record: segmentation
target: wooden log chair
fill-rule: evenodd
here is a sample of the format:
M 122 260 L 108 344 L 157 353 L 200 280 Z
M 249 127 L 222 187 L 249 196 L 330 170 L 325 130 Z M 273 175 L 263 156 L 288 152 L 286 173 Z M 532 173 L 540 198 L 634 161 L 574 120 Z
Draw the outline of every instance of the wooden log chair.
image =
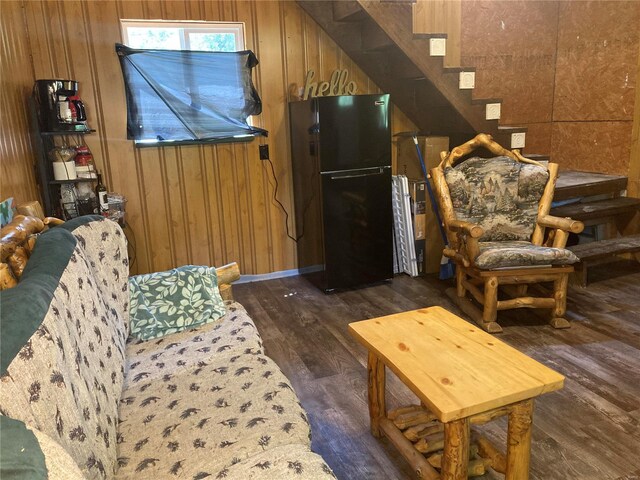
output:
M 556 328 L 566 328 L 570 326 L 565 318 L 568 277 L 578 259 L 572 252 L 564 248 L 570 231 L 577 234 L 585 228 L 581 222 L 549 215 L 559 166 L 553 163 L 545 165 L 523 157 L 518 150 L 508 151 L 495 142 L 489 134 L 479 134 L 473 139 L 449 152 L 441 152 L 441 164 L 431 171 L 448 242 L 443 254 L 456 262 L 456 289 L 447 292 L 469 316 L 489 333 L 500 333 L 502 329 L 497 322 L 497 311 L 515 308 L 537 308 L 550 310 L 550 324 Z M 467 157 L 480 146 L 497 156 L 492 158 Z M 545 282 L 553 282 L 552 293 L 533 286 Z M 477 308 L 467 293 L 483 306 L 482 312 Z M 531 296 L 530 290 L 542 291 L 540 296 Z

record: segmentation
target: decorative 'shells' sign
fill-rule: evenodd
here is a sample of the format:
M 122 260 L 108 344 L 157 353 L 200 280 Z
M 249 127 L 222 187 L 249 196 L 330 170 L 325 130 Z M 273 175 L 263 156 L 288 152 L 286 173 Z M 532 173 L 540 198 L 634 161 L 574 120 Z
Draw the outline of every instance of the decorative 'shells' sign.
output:
M 313 81 L 315 76 L 315 70 L 308 70 L 304 87 L 303 100 L 307 100 L 309 98 L 326 96 L 349 95 L 354 95 L 357 90 L 357 84 L 353 81 L 347 82 L 348 76 L 348 72 L 345 68 L 344 70 L 337 69 L 332 72 L 329 82 L 325 81 L 318 83 Z

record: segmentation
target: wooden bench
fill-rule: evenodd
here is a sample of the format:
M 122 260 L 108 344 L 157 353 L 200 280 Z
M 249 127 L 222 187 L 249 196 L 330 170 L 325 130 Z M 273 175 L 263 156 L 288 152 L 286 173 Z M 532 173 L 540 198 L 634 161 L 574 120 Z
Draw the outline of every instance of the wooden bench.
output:
M 624 214 L 635 213 L 640 207 L 640 199 L 629 197 L 618 197 L 609 199 L 580 203 L 576 203 L 562 206 L 552 209 L 552 215 L 562 217 L 569 217 L 575 220 L 583 221 L 586 225 L 591 221 L 605 219 L 615 216 Z
M 627 187 L 627 178 L 623 176 L 571 171 L 562 171 L 558 179 L 554 196 L 554 201 L 581 199 L 579 202 L 552 208 L 551 215 L 570 218 L 581 221 L 587 226 L 604 225 L 603 238 L 593 242 L 569 247 L 581 260 L 580 264 L 575 266 L 575 272 L 571 278 L 572 283 L 582 286 L 587 286 L 587 264 L 600 263 L 621 254 L 640 251 L 639 242 L 635 235 L 626 236 L 631 221 L 640 209 L 640 199 L 622 196 Z
M 412 466 L 418 477 L 431 480 L 460 480 L 485 474 L 488 467 L 505 474 L 506 480 L 527 480 L 529 472 L 533 401 L 536 396 L 562 388 L 564 377 L 441 307 L 432 307 L 349 324 L 351 335 L 368 348 L 368 391 L 371 432 L 375 437 L 386 436 Z M 390 368 L 420 400 L 420 404 L 387 411 L 385 399 L 386 367 Z M 507 447 L 506 455 L 485 437 L 471 429 L 471 425 L 480 425 L 504 415 L 508 416 Z
M 570 171 L 562 171 L 559 176 L 554 194 L 554 201 L 559 201 L 575 199 L 579 202 L 552 208 L 550 214 L 559 217 L 569 217 L 583 222 L 585 226 L 606 225 L 605 238 L 612 238 L 622 234 L 635 214 L 640 208 L 640 199 L 622 196 L 627 186 L 627 178 L 622 176 Z
M 627 188 L 628 179 L 624 176 L 575 171 L 566 171 L 562 170 L 559 175 L 554 193 L 554 201 L 559 201 L 588 196 L 593 196 L 605 194 L 612 194 L 617 195 Z
M 614 238 L 567 247 L 581 260 L 580 264 L 575 265 L 575 277 L 579 286 L 587 286 L 587 272 L 588 264 L 594 262 L 620 254 L 640 252 L 640 234 Z

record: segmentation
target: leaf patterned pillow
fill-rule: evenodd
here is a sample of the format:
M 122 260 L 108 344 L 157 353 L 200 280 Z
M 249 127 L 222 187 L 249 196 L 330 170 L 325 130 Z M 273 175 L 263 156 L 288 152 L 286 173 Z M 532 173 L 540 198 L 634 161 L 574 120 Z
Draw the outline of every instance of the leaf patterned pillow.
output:
M 130 277 L 129 281 L 130 303 L 130 336 L 144 340 L 147 340 L 178 332 L 220 319 L 226 313 L 224 303 L 219 293 L 215 268 L 189 265 L 163 272 L 158 272 Z

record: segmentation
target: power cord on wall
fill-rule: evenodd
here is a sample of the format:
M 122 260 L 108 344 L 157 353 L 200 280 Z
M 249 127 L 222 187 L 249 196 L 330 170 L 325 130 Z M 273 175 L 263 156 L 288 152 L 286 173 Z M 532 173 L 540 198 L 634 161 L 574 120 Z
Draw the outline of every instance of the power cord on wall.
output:
M 279 201 L 277 197 L 278 187 L 278 182 L 274 166 L 271 160 L 268 158 L 264 160 L 269 163 L 273 177 L 275 185 L 274 186 L 273 199 L 281 208 L 285 215 L 285 219 L 286 235 L 292 240 L 297 243 L 304 235 L 304 221 L 301 234 L 299 236 L 295 237 L 292 236 L 289 231 L 289 215 L 286 209 L 283 204 Z M 303 214 L 303 219 L 306 212 L 308 205 Z
M 129 224 L 125 222 L 123 229 L 123 231 L 127 240 L 127 253 L 129 257 L 129 271 L 133 270 L 135 266 L 137 258 L 136 249 L 136 240 L 135 235 L 133 229 Z M 129 249 L 132 252 L 129 255 Z

